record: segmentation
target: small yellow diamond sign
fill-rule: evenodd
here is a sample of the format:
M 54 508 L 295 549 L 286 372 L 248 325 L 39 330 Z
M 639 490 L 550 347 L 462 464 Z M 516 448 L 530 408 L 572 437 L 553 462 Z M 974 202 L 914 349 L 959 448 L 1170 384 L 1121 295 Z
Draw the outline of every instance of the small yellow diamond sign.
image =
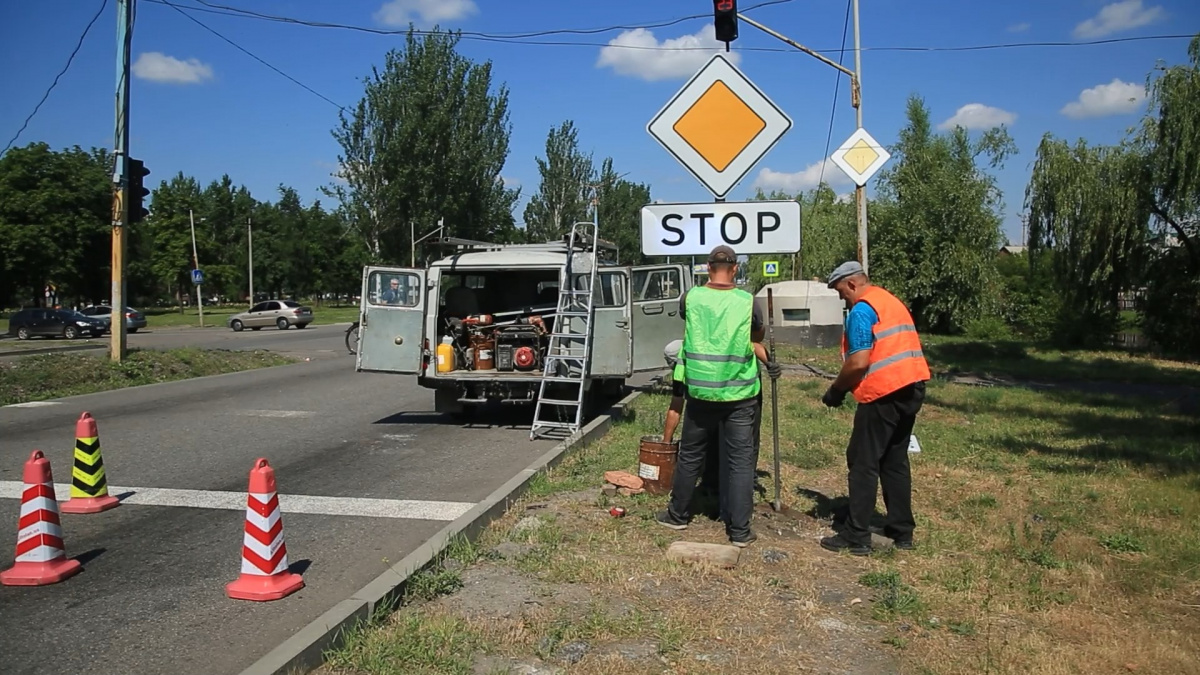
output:
M 890 158 L 890 154 L 863 129 L 859 129 L 831 155 L 831 159 L 859 186 L 863 186 Z
M 723 199 L 790 128 L 792 121 L 733 65 L 718 53 L 688 82 L 648 125 L 647 130 L 658 141 L 719 199 Z
M 766 126 L 765 122 L 723 82 L 717 80 L 672 127 L 715 171 L 724 171 L 730 164 Z

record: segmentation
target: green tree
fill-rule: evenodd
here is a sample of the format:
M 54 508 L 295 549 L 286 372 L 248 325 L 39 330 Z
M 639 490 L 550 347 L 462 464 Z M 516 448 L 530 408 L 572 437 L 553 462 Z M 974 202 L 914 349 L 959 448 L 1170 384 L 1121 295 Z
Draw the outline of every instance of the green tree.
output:
M 434 31 L 419 38 L 410 27 L 403 50 L 389 50 L 382 70 L 375 68 L 365 82 L 365 94 L 349 116 L 341 113 L 339 127 L 332 133 L 343 149 L 338 158 L 345 184 L 334 183 L 326 192 L 339 200 L 346 219 L 375 261 L 400 261 L 409 258 L 410 223 L 425 231 L 443 218 L 449 234 L 477 238 L 503 238 L 513 234 L 512 211 L 520 192 L 505 188 L 499 174 L 507 157 L 510 132 L 507 88 L 503 85 L 493 94 L 491 61 L 477 65 L 456 52 L 459 35 Z
M 111 260 L 111 156 L 103 149 L 84 150 L 77 146 L 56 152 L 44 143 L 33 143 L 22 148 L 13 148 L 0 159 L 0 305 L 12 300 L 41 304 L 44 300 L 42 290 L 46 283 L 56 284 L 60 304 L 88 303 L 104 299 L 108 295 Z
M 869 223 L 871 276 L 908 303 L 920 328 L 937 332 L 959 332 L 975 319 L 995 313 L 999 284 L 994 261 L 1001 242 L 1002 198 L 994 177 L 984 169 L 1000 167 L 1016 147 L 1004 127 L 993 128 L 973 140 L 961 126 L 940 135 L 932 132 L 929 111 L 921 98 L 909 97 L 906 124 L 893 151 L 893 164 L 880 175 L 879 192 Z
M 536 242 L 559 239 L 566 234 L 572 224 L 589 219 L 589 186 L 597 181 L 592 155 L 583 153 L 579 147 L 577 130 L 570 119 L 549 131 L 545 147 L 545 158 L 536 158 L 540 177 L 539 187 L 524 210 L 525 233 L 527 241 Z
M 138 249 L 149 261 L 150 272 L 156 285 L 157 295 L 170 297 L 178 301 L 185 292 L 194 298 L 195 290 L 190 281 L 190 271 L 193 266 L 190 209 L 194 218 L 203 218 L 203 212 L 197 213 L 203 205 L 202 194 L 199 184 L 195 179 L 179 172 L 168 181 L 161 182 L 151 195 L 151 215 L 140 228 Z M 212 251 L 202 221 L 197 224 L 197 248 L 203 268 L 211 259 L 204 257 Z
M 1055 337 L 1065 344 L 1101 345 L 1118 326 L 1118 293 L 1132 286 L 1144 268 L 1149 240 L 1148 225 L 1151 211 L 1145 157 L 1132 146 L 1090 146 L 1082 139 L 1072 146 L 1047 134 L 1040 143 L 1026 196 L 1029 219 L 1030 243 L 1034 264 L 1042 251 L 1051 250 L 1058 291 L 1063 297 L 1061 322 Z
M 600 237 L 617 244 L 620 263 L 628 265 L 646 264 L 647 258 L 642 253 L 641 230 L 641 208 L 650 202 L 650 185 L 627 181 L 615 172 L 612 158 L 604 158 L 598 180 L 599 185 L 597 213 Z

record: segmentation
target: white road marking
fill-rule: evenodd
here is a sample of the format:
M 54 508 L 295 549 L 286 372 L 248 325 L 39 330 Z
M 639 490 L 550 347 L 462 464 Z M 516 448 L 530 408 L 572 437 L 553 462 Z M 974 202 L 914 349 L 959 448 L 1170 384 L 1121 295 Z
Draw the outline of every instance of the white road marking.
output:
M 283 410 L 245 410 L 236 412 L 237 415 L 260 417 L 281 418 L 288 418 L 307 417 L 315 415 L 315 412 L 305 411 Z
M 415 434 L 383 434 L 383 438 L 389 440 L 403 443 L 417 438 Z
M 53 401 L 31 401 L 22 403 L 6 405 L 2 407 L 11 408 L 34 408 L 61 405 L 61 402 Z
M 279 494 L 280 505 L 283 512 L 316 515 L 348 516 L 445 521 L 453 521 L 474 507 L 476 503 L 462 502 L 336 497 L 309 495 Z M 241 492 L 110 486 L 108 494 L 121 497 L 122 504 L 135 505 L 185 507 L 242 511 L 246 509 L 247 493 Z M 0 481 L 0 498 L 20 499 L 25 485 L 19 481 Z M 70 485 L 65 483 L 55 484 L 56 497 L 60 504 L 70 497 Z

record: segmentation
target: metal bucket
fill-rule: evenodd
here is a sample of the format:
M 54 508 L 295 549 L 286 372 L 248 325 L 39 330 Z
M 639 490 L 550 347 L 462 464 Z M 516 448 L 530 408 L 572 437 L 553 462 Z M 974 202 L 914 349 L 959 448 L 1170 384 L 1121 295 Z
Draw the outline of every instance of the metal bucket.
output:
M 639 446 L 639 463 L 638 476 L 643 479 L 645 489 L 648 493 L 657 495 L 668 494 L 671 489 L 679 445 L 678 440 L 671 443 L 663 443 L 661 435 L 648 435 L 641 438 Z

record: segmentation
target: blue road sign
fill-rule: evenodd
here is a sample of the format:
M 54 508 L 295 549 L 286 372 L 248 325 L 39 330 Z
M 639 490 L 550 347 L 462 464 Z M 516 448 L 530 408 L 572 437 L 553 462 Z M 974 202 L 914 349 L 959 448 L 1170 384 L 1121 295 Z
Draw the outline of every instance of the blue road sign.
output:
M 202 270 L 198 269 L 193 269 L 191 273 L 192 277 L 192 280 L 195 285 L 199 285 L 203 284 L 204 280 L 204 275 Z
M 768 261 L 763 263 L 763 277 L 775 277 L 779 276 L 779 265 L 778 261 Z

